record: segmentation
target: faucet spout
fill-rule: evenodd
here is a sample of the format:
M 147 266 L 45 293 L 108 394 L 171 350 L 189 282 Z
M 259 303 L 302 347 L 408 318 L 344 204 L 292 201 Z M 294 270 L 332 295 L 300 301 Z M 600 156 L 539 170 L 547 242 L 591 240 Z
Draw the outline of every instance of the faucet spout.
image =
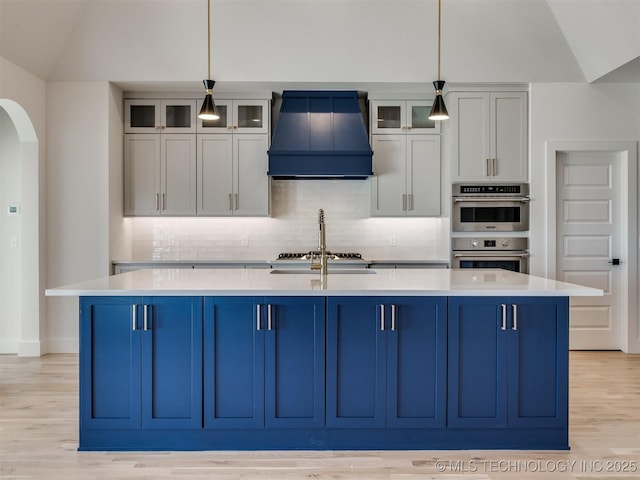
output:
M 312 270 L 319 270 L 322 275 L 327 275 L 327 259 L 326 236 L 325 215 L 323 209 L 319 209 L 318 214 L 318 224 L 319 226 L 318 243 L 319 263 L 312 262 L 311 267 Z

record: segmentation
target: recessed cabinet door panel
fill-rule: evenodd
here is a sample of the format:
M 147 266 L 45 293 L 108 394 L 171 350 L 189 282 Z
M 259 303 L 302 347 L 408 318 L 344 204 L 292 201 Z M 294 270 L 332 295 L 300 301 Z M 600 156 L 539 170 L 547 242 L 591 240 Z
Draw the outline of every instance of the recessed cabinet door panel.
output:
M 440 215 L 440 199 L 441 193 L 440 188 L 441 182 L 440 171 L 440 137 L 436 135 L 407 135 L 407 180 L 408 184 L 407 191 L 410 195 L 407 202 L 407 215 L 411 216 Z
M 188 134 L 184 135 L 175 134 L 162 136 L 162 175 L 163 181 L 161 203 L 161 210 L 163 215 L 195 215 L 196 209 L 196 140 L 195 135 Z
M 233 134 L 204 135 L 198 135 L 197 166 L 198 176 L 197 209 L 198 215 L 231 215 L 233 210 L 233 194 L 232 187 L 233 171 L 232 167 L 233 149 Z
M 155 297 L 143 299 L 142 312 L 143 356 L 143 428 L 202 428 L 202 297 Z
M 342 428 L 381 428 L 385 426 L 386 398 L 386 337 L 381 329 L 380 303 L 375 299 L 344 297 L 329 297 L 328 302 L 327 347 L 327 427 Z
M 244 135 L 234 135 L 233 140 L 234 173 L 235 183 L 233 188 L 234 196 L 234 215 L 259 216 L 266 216 L 269 212 L 269 179 L 267 175 L 268 165 L 268 135 Z
M 387 306 L 386 315 L 392 323 L 387 327 L 388 343 L 387 398 L 387 427 L 408 428 L 444 428 L 446 424 L 446 369 L 447 311 L 445 298 L 408 298 L 397 298 L 381 299 Z
M 125 215 L 158 215 L 160 211 L 160 135 L 138 134 L 125 135 L 124 175 L 125 183 Z
M 324 403 L 325 371 L 325 315 L 324 298 L 269 297 L 266 315 L 267 321 L 265 336 L 265 394 L 266 428 L 324 428 L 325 414 Z
M 493 176 L 500 180 L 509 181 L 526 181 L 528 176 L 527 167 L 527 148 L 528 144 L 527 133 L 527 94 L 523 92 L 502 92 L 500 93 L 492 93 L 490 98 L 492 103 L 490 124 L 492 128 L 491 139 L 491 156 L 496 159 L 495 168 Z
M 494 298 L 470 297 L 450 297 L 449 302 L 448 365 L 448 428 L 507 427 L 507 371 L 508 325 L 502 331 L 502 303 Z
M 372 193 L 371 214 L 378 216 L 393 216 L 404 215 L 407 208 L 406 181 L 407 174 L 406 169 L 406 135 L 376 135 L 372 137 L 373 161 L 374 175 L 371 180 Z
M 204 330 L 204 402 L 205 428 L 264 428 L 264 330 L 257 312 L 263 299 L 250 297 L 228 298 L 207 297 L 205 301 Z
M 480 92 L 476 93 L 456 93 L 451 96 L 452 102 L 451 109 L 455 114 L 451 117 L 452 125 L 452 180 L 463 180 L 486 181 L 490 180 L 491 174 L 490 164 L 487 160 L 490 156 L 490 141 L 489 118 L 490 101 L 488 93 Z
M 568 382 L 568 307 L 566 298 L 518 298 L 511 300 L 511 313 L 509 351 L 509 426 L 527 428 L 566 427 L 568 412 L 568 403 L 566 386 Z
M 140 372 L 141 334 L 133 314 L 132 306 L 138 299 L 129 297 L 119 298 L 107 298 L 80 297 L 81 330 L 80 357 L 80 415 L 81 429 L 108 429 L 141 428 L 141 377 Z

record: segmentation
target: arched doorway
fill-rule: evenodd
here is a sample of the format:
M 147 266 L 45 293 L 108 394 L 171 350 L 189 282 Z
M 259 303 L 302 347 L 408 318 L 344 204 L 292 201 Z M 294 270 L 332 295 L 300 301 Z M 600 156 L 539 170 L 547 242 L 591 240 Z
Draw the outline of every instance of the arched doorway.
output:
M 44 267 L 41 261 L 40 241 L 42 228 L 40 219 L 38 139 L 32 123 L 26 111 L 14 100 L 0 99 L 0 208 L 0 324 L 0 353 L 16 353 L 23 356 L 38 356 L 47 352 L 44 342 Z

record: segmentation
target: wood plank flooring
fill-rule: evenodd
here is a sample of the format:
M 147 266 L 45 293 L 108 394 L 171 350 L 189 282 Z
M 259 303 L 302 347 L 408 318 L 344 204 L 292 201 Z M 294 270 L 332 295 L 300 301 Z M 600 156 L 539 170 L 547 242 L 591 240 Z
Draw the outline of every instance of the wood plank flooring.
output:
M 152 480 L 175 479 L 201 480 L 342 479 L 364 480 L 495 479 L 531 479 L 540 480 L 571 479 L 640 479 L 640 355 L 626 355 L 619 352 L 570 352 L 570 451 L 355 451 L 201 452 L 77 452 L 78 418 L 77 355 L 50 355 L 39 358 L 21 358 L 13 356 L 0 356 L 0 479 L 95 480 Z

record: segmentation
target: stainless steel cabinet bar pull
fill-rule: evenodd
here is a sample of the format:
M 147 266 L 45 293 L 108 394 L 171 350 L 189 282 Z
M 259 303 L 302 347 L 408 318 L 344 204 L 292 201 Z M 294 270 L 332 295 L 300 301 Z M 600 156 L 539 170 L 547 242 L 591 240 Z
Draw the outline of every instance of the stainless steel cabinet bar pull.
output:
M 505 331 L 507 328 L 507 306 L 506 304 L 502 304 L 501 306 L 502 310 L 502 321 L 501 330 Z
M 408 210 L 411 211 L 412 211 L 414 207 L 413 206 L 413 194 L 408 194 Z
M 407 196 L 408 195 L 404 194 L 402 196 L 402 210 L 405 211 L 407 210 Z
M 383 331 L 385 330 L 385 307 L 384 305 L 380 305 L 380 330 Z
M 239 197 L 237 192 L 235 195 L 234 193 L 235 199 L 235 210 L 238 210 L 239 208 Z
M 160 196 L 157 192 L 155 196 L 156 198 L 156 210 L 160 210 Z
M 272 329 L 272 306 L 273 305 L 269 304 L 267 306 L 267 322 L 268 330 L 271 331 Z
M 132 306 L 132 330 L 135 331 L 137 330 L 137 324 L 136 320 L 137 314 L 137 306 L 138 305 L 134 304 Z
M 391 330 L 394 331 L 396 330 L 396 305 L 391 304 Z
M 491 176 L 491 171 L 490 160 L 488 157 L 486 160 L 486 176 Z
M 166 194 L 164 193 L 162 193 L 162 210 L 166 210 Z
M 493 176 L 497 176 L 498 175 L 497 170 L 497 162 L 496 158 L 493 158 L 492 161 L 492 172 Z
M 517 305 L 515 304 L 512 305 L 513 319 L 512 330 L 516 331 L 518 330 L 517 317 Z
M 143 329 L 144 331 L 148 331 L 149 330 L 148 325 L 148 311 L 149 305 L 145 304 L 144 306 L 143 304 Z
M 228 194 L 229 200 L 229 210 L 233 210 L 233 203 L 232 194 L 230 194 L 232 193 Z
M 259 304 L 257 305 L 256 306 L 256 330 L 259 331 L 261 330 L 261 305 Z

